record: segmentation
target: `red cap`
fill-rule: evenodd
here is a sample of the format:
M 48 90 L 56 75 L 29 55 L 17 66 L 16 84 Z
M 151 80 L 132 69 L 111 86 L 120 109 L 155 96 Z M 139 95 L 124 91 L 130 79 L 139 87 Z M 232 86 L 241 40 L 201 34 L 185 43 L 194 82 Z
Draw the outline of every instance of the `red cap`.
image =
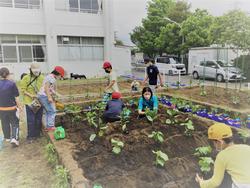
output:
M 104 61 L 103 65 L 103 69 L 110 68 L 112 67 L 111 63 L 108 61 Z
M 57 66 L 53 69 L 61 75 L 61 77 L 64 77 L 65 72 L 64 68 L 60 66 Z
M 112 95 L 112 99 L 120 99 L 121 97 L 121 93 L 119 92 L 113 92 Z

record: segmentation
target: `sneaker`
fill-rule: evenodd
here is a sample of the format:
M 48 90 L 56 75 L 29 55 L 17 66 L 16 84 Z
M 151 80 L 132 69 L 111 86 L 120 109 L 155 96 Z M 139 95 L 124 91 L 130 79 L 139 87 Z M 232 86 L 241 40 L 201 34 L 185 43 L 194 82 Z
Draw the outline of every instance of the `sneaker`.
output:
M 19 141 L 17 141 L 17 140 L 13 138 L 13 140 L 12 138 L 10 143 L 14 146 L 19 146 Z
M 10 139 L 5 139 L 6 142 L 10 142 Z

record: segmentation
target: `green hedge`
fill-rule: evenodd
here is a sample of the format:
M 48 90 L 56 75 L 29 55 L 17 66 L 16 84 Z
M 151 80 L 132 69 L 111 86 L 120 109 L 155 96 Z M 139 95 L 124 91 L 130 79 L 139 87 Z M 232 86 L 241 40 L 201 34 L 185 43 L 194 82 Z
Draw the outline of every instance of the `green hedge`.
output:
M 241 56 L 237 58 L 234 60 L 235 66 L 240 68 L 244 73 L 244 76 L 247 77 L 247 81 L 250 81 L 250 55 L 241 55 Z

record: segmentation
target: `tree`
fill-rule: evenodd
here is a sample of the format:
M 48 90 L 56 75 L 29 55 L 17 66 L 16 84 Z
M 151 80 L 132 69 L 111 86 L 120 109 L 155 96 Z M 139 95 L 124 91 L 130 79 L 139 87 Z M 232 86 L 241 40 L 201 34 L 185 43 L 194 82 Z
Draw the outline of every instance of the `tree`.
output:
M 164 18 L 167 17 L 177 22 L 181 22 L 187 18 L 189 14 L 190 5 L 184 1 L 166 0 L 153 0 L 148 3 L 148 9 L 147 18 L 142 20 L 142 26 L 136 27 L 130 35 L 131 37 L 131 41 L 143 52 L 150 57 L 154 57 L 155 55 L 160 54 L 166 50 L 163 46 L 159 44 L 159 40 L 158 38 L 161 32 L 162 28 L 171 23 Z
M 186 53 L 187 53 L 189 48 L 191 47 L 195 47 L 208 46 L 212 44 L 213 40 L 211 33 L 212 26 L 214 22 L 214 17 L 210 15 L 207 11 L 208 10 L 202 10 L 198 9 L 182 23 L 181 35 L 185 36 L 185 43 L 182 47 L 182 50 Z
M 123 46 L 124 45 L 123 41 L 122 41 L 118 39 L 115 40 L 115 45 L 118 45 Z
M 181 53 L 182 36 L 180 36 L 180 27 L 175 24 L 168 24 L 167 26 L 162 28 L 159 36 L 156 40 L 156 43 L 157 47 L 168 54 L 176 54 L 180 55 Z
M 250 18 L 246 13 L 239 10 L 232 10 L 220 17 L 217 17 L 213 26 L 212 34 L 213 38 L 213 41 L 218 44 L 228 45 L 233 47 L 237 47 L 241 48 L 245 50 L 250 50 Z

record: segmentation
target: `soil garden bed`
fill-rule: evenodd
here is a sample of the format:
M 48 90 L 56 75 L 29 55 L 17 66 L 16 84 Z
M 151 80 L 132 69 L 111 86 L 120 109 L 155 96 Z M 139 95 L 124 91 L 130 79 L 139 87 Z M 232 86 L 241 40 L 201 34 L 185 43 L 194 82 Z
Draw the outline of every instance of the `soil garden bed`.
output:
M 89 180 L 91 184 L 100 183 L 105 188 L 121 188 L 125 187 L 148 188 L 163 188 L 194 188 L 199 186 L 194 182 L 195 173 L 201 172 L 198 163 L 198 159 L 194 154 L 196 147 L 205 146 L 209 145 L 207 138 L 207 127 L 214 122 L 196 117 L 189 114 L 180 113 L 174 116 L 170 115 L 173 111 L 167 111 L 165 107 L 159 108 L 158 116 L 152 125 L 146 118 L 138 119 L 136 106 L 132 106 L 128 108 L 132 111 L 127 126 L 127 132 L 122 131 L 122 124 L 118 122 L 107 124 L 107 128 L 103 132 L 103 136 L 98 136 L 91 142 L 90 135 L 94 133 L 98 135 L 101 131 L 100 125 L 96 127 L 87 121 L 86 112 L 75 114 L 68 114 L 57 117 L 57 124 L 63 125 L 66 131 L 68 140 L 73 143 L 75 148 L 72 154 L 77 162 L 79 167 L 83 170 L 83 176 Z M 168 155 L 169 159 L 163 167 L 155 164 L 155 154 L 151 151 L 160 151 Z M 111 140 L 113 139 L 123 142 L 124 146 L 119 155 L 112 153 L 112 147 Z M 148 136 L 154 131 L 161 131 L 164 136 L 164 141 L 160 144 Z M 190 130 L 184 125 L 180 123 L 187 123 L 189 120 L 193 122 L 194 130 Z M 98 115 L 93 118 L 94 122 L 98 122 Z M 166 119 L 170 119 L 170 123 L 166 124 Z M 100 108 L 96 113 L 100 115 Z
M 194 155 L 195 148 L 209 145 L 207 138 L 207 128 L 214 122 L 189 114 L 180 112 L 176 115 L 169 115 L 174 111 L 162 106 L 161 106 L 156 119 L 153 123 L 149 122 L 147 118 L 138 119 L 137 114 L 137 106 L 133 105 L 128 108 L 132 111 L 127 126 L 127 132 L 123 132 L 121 122 L 109 123 L 102 136 L 98 136 L 92 141 L 90 141 L 92 133 L 101 133 L 100 125 L 96 127 L 87 120 L 87 113 L 92 113 L 93 111 L 77 113 L 71 113 L 57 117 L 57 124 L 63 126 L 66 131 L 67 138 L 73 146 L 72 154 L 79 167 L 82 171 L 84 178 L 90 183 L 90 187 L 97 183 L 102 185 L 103 188 L 111 188 L 128 187 L 145 188 L 149 187 L 160 188 L 195 188 L 199 186 L 194 182 L 195 173 L 199 172 L 207 178 L 211 177 L 211 173 L 203 174 L 200 170 L 198 157 Z M 156 165 L 156 155 L 151 151 L 161 151 L 168 155 L 169 159 L 163 167 Z M 113 147 L 111 143 L 112 139 L 123 142 L 124 146 L 119 154 L 112 153 Z M 154 131 L 161 131 L 165 140 L 160 144 L 153 139 L 148 137 Z M 180 124 L 189 120 L 193 122 L 194 130 L 190 130 L 185 126 Z M 236 133 L 237 142 L 242 144 L 242 138 Z M 93 104 L 86 104 L 80 108 L 88 109 L 86 107 Z M 92 120 L 98 123 L 98 115 Z M 99 114 L 100 108 L 94 111 Z M 245 140 L 249 143 L 249 138 Z M 64 152 L 68 152 L 67 147 Z
M 219 106 L 222 108 L 229 108 L 247 112 L 248 113 L 250 113 L 250 91 L 239 91 L 231 89 L 226 90 L 225 88 L 206 86 L 205 88 L 206 94 L 205 96 L 201 96 L 201 88 L 199 87 L 186 88 L 178 89 L 169 89 L 166 93 L 166 94 L 170 94 L 177 97 L 183 97 L 187 99 L 199 101 L 209 103 L 214 105 Z

